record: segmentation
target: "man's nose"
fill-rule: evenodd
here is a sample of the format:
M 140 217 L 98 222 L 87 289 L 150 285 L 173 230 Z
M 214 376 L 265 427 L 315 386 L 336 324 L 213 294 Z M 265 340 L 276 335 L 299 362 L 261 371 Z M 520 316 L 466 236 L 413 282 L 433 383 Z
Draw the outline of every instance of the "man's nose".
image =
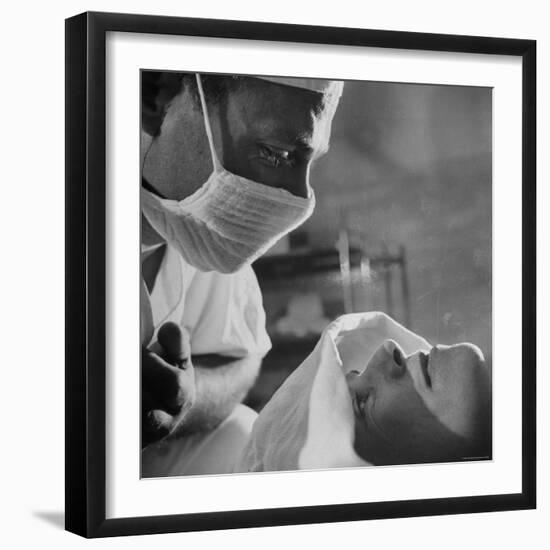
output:
M 309 165 L 299 170 L 295 170 L 287 185 L 285 186 L 288 191 L 294 195 L 303 198 L 307 198 L 309 194 L 310 190 L 309 181 Z

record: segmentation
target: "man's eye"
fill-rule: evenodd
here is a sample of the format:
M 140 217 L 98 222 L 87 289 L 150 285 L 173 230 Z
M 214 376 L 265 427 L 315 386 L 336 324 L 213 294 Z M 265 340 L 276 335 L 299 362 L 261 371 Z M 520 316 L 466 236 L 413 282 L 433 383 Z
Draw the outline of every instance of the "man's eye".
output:
M 293 160 L 291 153 L 289 151 L 281 149 L 275 149 L 268 147 L 264 145 L 260 145 L 259 150 L 261 158 L 276 168 L 282 165 L 292 166 Z

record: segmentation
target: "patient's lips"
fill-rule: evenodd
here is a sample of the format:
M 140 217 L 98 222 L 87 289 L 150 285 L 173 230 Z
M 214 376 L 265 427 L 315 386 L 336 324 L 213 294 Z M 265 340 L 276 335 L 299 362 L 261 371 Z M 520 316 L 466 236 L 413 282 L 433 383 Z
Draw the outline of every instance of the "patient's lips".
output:
M 426 353 L 421 351 L 419 354 L 420 368 L 427 386 L 431 389 L 432 382 L 429 370 L 430 362 L 430 357 Z

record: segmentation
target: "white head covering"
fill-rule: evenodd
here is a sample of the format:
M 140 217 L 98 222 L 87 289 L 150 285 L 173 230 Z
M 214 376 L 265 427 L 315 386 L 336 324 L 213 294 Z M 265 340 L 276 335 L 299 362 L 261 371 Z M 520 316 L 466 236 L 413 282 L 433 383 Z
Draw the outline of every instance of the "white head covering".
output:
M 300 78 L 282 77 L 260 76 L 256 76 L 256 78 L 282 85 L 305 89 L 320 93 L 326 96 L 329 96 L 331 101 L 338 102 L 343 90 L 343 81 L 332 80 L 313 78 Z

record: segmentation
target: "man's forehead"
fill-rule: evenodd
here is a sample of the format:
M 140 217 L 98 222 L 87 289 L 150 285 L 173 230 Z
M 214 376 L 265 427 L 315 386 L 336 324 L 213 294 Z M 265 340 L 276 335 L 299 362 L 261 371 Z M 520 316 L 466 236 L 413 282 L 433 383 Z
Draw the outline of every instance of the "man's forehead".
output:
M 328 136 L 326 130 L 326 125 L 322 125 L 317 123 L 313 116 L 308 120 L 299 120 L 295 117 L 290 116 L 288 113 L 269 113 L 264 116 L 251 118 L 248 122 L 247 127 L 247 134 L 252 137 L 262 140 L 271 141 L 273 145 L 283 147 L 292 145 L 299 149 L 308 149 L 321 147 L 324 142 L 328 141 Z
M 343 81 L 331 80 L 316 78 L 282 77 L 257 76 L 254 78 L 293 88 L 298 88 L 313 91 L 322 94 L 326 100 L 331 102 L 339 100 L 343 90 Z
M 241 115 L 241 123 L 247 126 L 246 131 L 258 138 L 280 140 L 286 144 L 290 143 L 302 148 L 314 148 L 325 147 L 329 139 L 331 123 L 336 109 L 336 103 L 327 103 L 324 95 L 313 91 L 267 83 L 257 86 L 253 86 L 248 90 L 253 96 L 243 97 L 238 108 Z
M 253 77 L 241 77 L 242 86 L 238 86 L 233 89 L 244 93 L 248 100 L 258 104 L 272 105 L 276 108 L 297 106 L 302 109 L 305 107 L 313 109 L 317 113 L 334 110 L 338 104 L 341 93 L 341 87 L 330 86 L 327 88 L 315 89 L 315 87 L 292 86 L 269 80 Z

